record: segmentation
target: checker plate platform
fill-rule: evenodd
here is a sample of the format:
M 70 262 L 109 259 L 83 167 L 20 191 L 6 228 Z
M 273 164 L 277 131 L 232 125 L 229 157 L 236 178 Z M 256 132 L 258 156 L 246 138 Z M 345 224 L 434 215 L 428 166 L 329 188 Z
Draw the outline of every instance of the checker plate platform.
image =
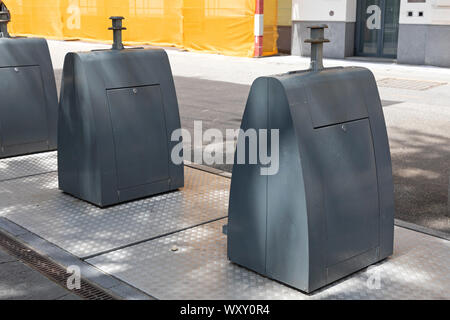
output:
M 93 258 L 89 262 L 102 270 L 131 284 L 159 299 L 232 299 L 245 300 L 318 299 L 450 299 L 450 242 L 401 228 L 396 228 L 395 253 L 393 257 L 331 285 L 311 295 L 307 295 L 261 276 L 227 261 L 226 250 L 226 237 L 220 233 L 227 220 L 222 220 L 169 236 Z M 175 253 L 170 249 L 174 246 L 179 249 Z
M 0 160 L 0 215 L 24 227 L 42 238 L 83 259 L 100 269 L 159 299 L 300 299 L 450 299 L 450 242 L 403 228 L 395 228 L 395 249 L 393 257 L 361 271 L 310 295 L 302 293 L 229 262 L 226 255 L 226 237 L 222 233 L 222 226 L 226 224 L 230 179 L 186 167 L 186 186 L 182 190 L 105 209 L 101 209 L 58 191 L 56 167 L 56 152 Z
M 2 181 L 28 176 L 32 176 L 44 173 L 52 172 L 57 170 L 57 152 L 47 152 L 45 153 L 35 154 L 31 155 L 8 158 L 0 160 L 0 182 Z
M 219 176 L 186 167 L 185 171 L 186 179 L 185 188 L 179 191 L 159 195 L 154 197 L 119 205 L 105 209 L 101 209 L 95 206 L 67 195 L 58 190 L 57 172 L 52 172 L 4 181 L 0 183 L 0 216 L 8 219 L 77 256 L 84 258 L 132 244 L 226 217 L 228 208 L 229 180 Z

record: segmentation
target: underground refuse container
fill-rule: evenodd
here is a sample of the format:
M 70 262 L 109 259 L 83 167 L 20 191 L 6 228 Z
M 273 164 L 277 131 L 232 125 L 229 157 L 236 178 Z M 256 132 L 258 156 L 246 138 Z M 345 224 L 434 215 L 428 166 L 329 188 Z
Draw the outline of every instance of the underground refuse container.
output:
M 66 56 L 64 65 L 58 127 L 58 162 L 59 186 L 62 191 L 101 207 L 108 206 L 182 188 L 184 184 L 184 173 L 183 164 L 177 165 L 171 161 L 171 151 L 178 142 L 171 142 L 172 131 L 181 128 L 178 105 L 172 73 L 167 54 L 164 50 L 135 48 L 125 50 L 122 44 L 122 17 L 110 17 L 113 21 L 114 41 L 112 50 L 103 50 L 81 53 L 70 53 Z
M 228 256 L 230 261 L 305 292 L 311 292 L 390 256 L 393 252 L 394 218 L 393 185 L 390 150 L 384 116 L 376 82 L 371 72 L 363 68 L 323 68 L 322 58 L 325 26 L 313 26 L 311 30 L 312 58 L 311 69 L 258 79 L 252 85 L 241 127 L 244 132 L 250 129 L 279 130 L 279 171 L 272 175 L 261 175 L 262 164 L 234 164 L 229 207 L 229 220 L 226 230 L 228 237 Z M 249 146 L 245 139 L 239 139 L 238 150 L 243 142 L 245 150 L 249 153 Z
M 45 39 L 35 38 L 14 38 L 9 35 L 7 25 L 10 20 L 10 14 L 5 5 L 0 0 L 0 158 L 4 158 L 40 152 L 55 150 L 57 146 L 57 121 L 58 105 L 56 85 L 48 46 Z

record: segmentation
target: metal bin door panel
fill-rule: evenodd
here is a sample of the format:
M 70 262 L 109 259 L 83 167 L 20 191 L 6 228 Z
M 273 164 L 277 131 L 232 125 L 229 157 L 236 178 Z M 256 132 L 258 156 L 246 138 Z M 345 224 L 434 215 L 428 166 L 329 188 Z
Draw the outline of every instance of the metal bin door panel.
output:
M 46 104 L 42 82 L 41 70 L 39 66 L 0 68 L 0 96 L 2 100 L 0 110 L 0 137 L 3 147 L 9 147 L 24 144 L 29 144 L 46 141 L 48 140 L 48 135 L 47 116 L 45 108 Z
M 159 85 L 106 90 L 110 109 L 113 132 L 117 170 L 117 188 L 122 190 L 170 179 L 168 170 L 169 156 L 167 143 L 168 139 L 166 129 L 163 103 Z
M 308 107 L 314 128 L 318 128 L 327 126 L 361 119 L 368 118 L 368 114 L 363 95 L 361 93 L 362 89 L 359 84 L 357 79 L 354 78 L 351 72 L 346 74 L 340 73 L 321 74 L 319 79 L 315 79 L 308 83 L 308 98 L 309 102 Z
M 369 121 L 365 119 L 315 130 L 316 142 L 316 163 L 322 179 L 324 206 L 327 228 L 327 267 L 331 266 L 364 253 L 379 246 L 379 209 L 376 168 L 373 144 Z

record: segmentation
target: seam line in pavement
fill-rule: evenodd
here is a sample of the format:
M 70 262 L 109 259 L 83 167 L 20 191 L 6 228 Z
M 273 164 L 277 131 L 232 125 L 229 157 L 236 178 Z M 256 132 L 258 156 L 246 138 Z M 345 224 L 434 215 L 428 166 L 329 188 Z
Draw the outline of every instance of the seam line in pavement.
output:
M 231 179 L 231 173 L 218 169 L 213 168 L 208 166 L 190 162 L 185 160 L 184 161 L 184 165 L 191 168 L 202 171 L 222 177 L 226 178 Z
M 67 296 L 70 296 L 72 294 L 77 295 L 74 293 L 69 292 L 69 293 L 61 295 L 61 296 L 55 298 L 54 300 L 61 300 L 59 299 L 63 298 Z
M 447 234 L 443 232 L 435 230 L 425 227 L 408 222 L 399 219 L 395 219 L 395 224 L 398 228 L 399 227 L 417 232 L 445 240 L 450 241 L 450 235 Z
M 10 178 L 2 180 L 0 180 L 0 183 L 5 182 L 11 181 L 18 180 L 31 177 L 34 177 L 51 173 L 57 172 L 57 170 L 53 170 L 51 171 L 44 172 L 33 174 L 27 175 L 18 177 Z
M 148 242 L 149 242 L 162 238 L 179 233 L 196 228 L 202 226 L 215 222 L 222 220 L 224 220 L 228 218 L 228 216 L 223 216 L 225 217 L 220 217 L 215 219 L 204 222 L 191 226 L 174 231 L 170 232 L 150 238 L 142 240 L 122 246 L 118 247 L 108 250 L 91 255 L 80 258 L 84 261 L 109 253 L 131 247 Z

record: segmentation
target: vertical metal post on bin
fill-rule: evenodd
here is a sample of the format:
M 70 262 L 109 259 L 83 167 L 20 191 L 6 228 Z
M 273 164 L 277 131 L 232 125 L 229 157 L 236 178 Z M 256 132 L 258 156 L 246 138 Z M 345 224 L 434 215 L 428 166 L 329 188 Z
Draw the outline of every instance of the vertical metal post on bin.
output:
M 7 25 L 11 20 L 10 12 L 9 11 L 4 4 L 0 1 L 0 38 L 10 38 L 10 36 L 7 29 Z
M 311 39 L 305 40 L 305 43 L 311 43 L 311 63 L 310 70 L 315 71 L 319 71 L 324 69 L 323 60 L 323 44 L 331 41 L 325 38 L 325 29 L 329 27 L 326 25 L 318 25 L 316 26 L 312 26 L 308 27 L 311 31 Z
M 123 50 L 124 48 L 122 41 L 122 30 L 126 30 L 126 28 L 122 27 L 122 20 L 124 20 L 124 17 L 118 16 L 113 16 L 109 18 L 112 20 L 112 27 L 108 29 L 113 31 L 113 44 L 112 49 L 115 50 Z

